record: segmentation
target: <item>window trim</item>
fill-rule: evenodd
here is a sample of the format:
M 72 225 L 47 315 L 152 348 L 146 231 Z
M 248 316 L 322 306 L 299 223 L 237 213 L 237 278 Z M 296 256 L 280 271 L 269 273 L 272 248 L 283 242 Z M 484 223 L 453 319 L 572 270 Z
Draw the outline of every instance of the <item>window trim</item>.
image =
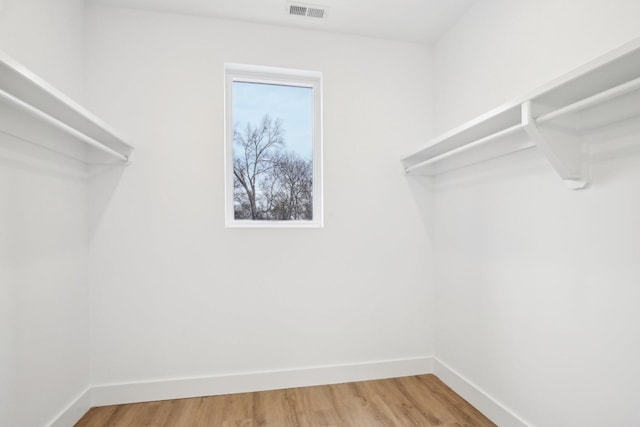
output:
M 225 178 L 225 227 L 230 228 L 320 228 L 324 227 L 323 171 L 322 72 L 232 63 L 225 63 L 225 124 L 224 128 L 225 148 L 225 162 L 224 166 Z M 313 89 L 313 148 L 312 152 L 313 178 L 313 220 L 237 220 L 234 214 L 233 157 L 233 82 L 245 82 L 305 87 Z

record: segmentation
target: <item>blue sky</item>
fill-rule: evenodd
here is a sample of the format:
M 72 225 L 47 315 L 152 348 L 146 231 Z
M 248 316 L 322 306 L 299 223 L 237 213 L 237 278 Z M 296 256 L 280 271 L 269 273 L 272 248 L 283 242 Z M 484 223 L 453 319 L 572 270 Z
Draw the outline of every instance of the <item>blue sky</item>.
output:
M 284 130 L 284 139 L 287 151 L 294 150 L 301 158 L 312 159 L 313 145 L 313 90 L 309 88 L 290 86 L 241 82 L 233 82 L 233 118 L 234 126 L 239 125 L 241 129 L 246 127 L 247 121 L 255 125 L 260 122 L 264 115 L 268 114 L 274 120 L 280 117 Z

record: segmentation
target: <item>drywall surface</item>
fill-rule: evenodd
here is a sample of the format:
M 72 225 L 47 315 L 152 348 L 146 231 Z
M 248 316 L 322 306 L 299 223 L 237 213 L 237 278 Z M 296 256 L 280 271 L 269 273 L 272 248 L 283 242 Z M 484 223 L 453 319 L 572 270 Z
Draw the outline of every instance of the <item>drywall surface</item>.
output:
M 436 287 L 436 356 L 534 426 L 561 426 L 640 425 L 640 410 L 636 402 L 640 391 L 640 311 L 640 266 L 637 261 L 640 250 L 640 202 L 637 196 L 640 185 L 638 124 L 631 124 L 621 131 L 603 133 L 595 138 L 590 187 L 582 191 L 568 191 L 540 154 L 532 150 L 444 175 L 434 182 L 436 213 L 435 217 Z M 640 3 L 625 1 L 582 1 L 548 2 L 490 0 L 477 3 L 435 46 L 438 129 L 457 125 L 502 103 L 525 95 L 540 85 L 640 35 L 636 17 L 640 12 Z
M 435 58 L 434 78 L 437 83 L 435 93 L 436 104 L 434 126 L 439 133 L 457 126 L 506 102 L 518 99 L 563 74 L 629 41 L 639 34 L 635 17 L 640 6 L 637 2 L 618 0 L 608 2 L 604 0 L 568 1 L 563 2 L 490 0 L 479 2 L 451 29 L 434 46 Z
M 0 49 L 8 54 L 72 98 L 81 101 L 82 96 L 83 62 L 84 0 L 58 0 L 54 1 L 38 0 L 5 0 L 0 2 Z
M 88 106 L 130 137 L 136 147 L 133 165 L 123 171 L 97 171 L 91 185 L 92 360 L 94 385 L 210 376 L 401 359 L 431 355 L 431 262 L 427 186 L 418 180 L 407 183 L 397 159 L 430 131 L 430 50 L 418 45 L 185 16 L 94 6 L 88 10 Z M 264 65 L 320 71 L 324 76 L 324 151 L 325 227 L 321 229 L 226 229 L 224 223 L 224 62 Z
M 0 133 L 0 425 L 21 427 L 45 425 L 87 388 L 89 379 L 88 306 L 89 301 L 87 271 L 88 249 L 87 180 L 84 166 Z M 0 3 L 0 48 L 28 66 L 35 72 L 74 96 L 81 94 L 82 51 L 78 46 L 82 39 L 83 1 L 66 1 L 54 2 L 44 1 L 9 1 Z

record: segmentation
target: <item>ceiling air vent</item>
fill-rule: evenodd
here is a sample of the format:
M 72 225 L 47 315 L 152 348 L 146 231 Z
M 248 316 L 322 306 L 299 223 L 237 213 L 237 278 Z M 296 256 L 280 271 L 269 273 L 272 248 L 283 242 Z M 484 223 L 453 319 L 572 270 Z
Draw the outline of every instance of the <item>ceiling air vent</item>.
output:
M 321 7 L 317 6 L 313 6 L 296 3 L 289 3 L 289 15 L 308 17 L 315 18 L 324 19 L 326 16 L 326 8 Z

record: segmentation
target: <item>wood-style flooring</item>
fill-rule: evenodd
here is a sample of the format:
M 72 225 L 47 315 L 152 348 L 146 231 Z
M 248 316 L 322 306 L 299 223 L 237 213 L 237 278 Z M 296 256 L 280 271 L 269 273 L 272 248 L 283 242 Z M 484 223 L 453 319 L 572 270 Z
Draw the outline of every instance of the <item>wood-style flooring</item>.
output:
M 432 374 L 390 379 L 269 391 L 110 406 L 91 408 L 75 427 L 134 427 L 143 426 L 166 427 L 291 427 L 322 426 L 349 427 L 354 426 L 371 427 L 380 426 L 477 427 L 496 426 L 492 422 Z

